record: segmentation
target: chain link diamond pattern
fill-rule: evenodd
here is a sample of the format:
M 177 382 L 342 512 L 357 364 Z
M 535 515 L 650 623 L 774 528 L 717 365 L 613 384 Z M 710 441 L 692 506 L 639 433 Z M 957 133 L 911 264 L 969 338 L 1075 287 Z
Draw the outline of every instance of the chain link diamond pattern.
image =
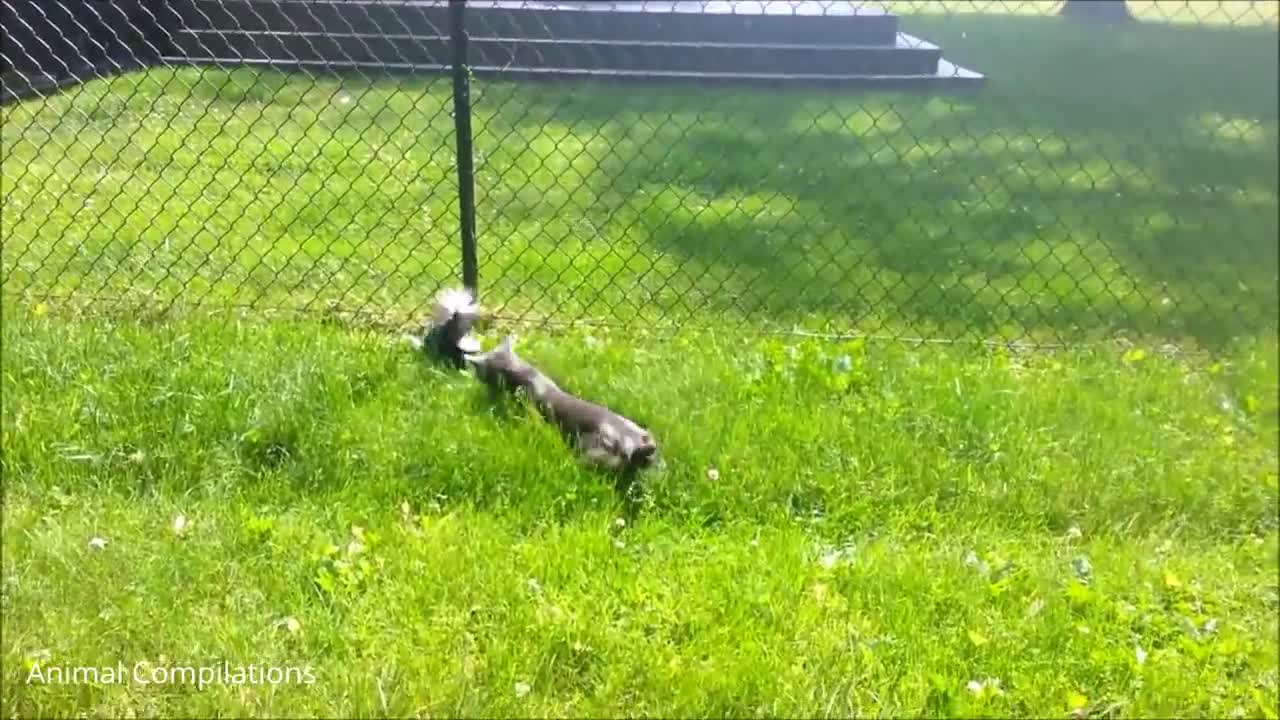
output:
M 12 301 L 71 300 L 102 309 L 116 303 L 332 313 L 396 322 L 413 321 L 438 287 L 459 282 L 459 182 L 474 182 L 480 290 L 504 320 L 745 331 L 755 329 L 949 341 L 984 340 L 1058 346 L 1131 334 L 1181 345 L 1221 343 L 1241 334 L 1275 331 L 1277 322 L 1277 2 L 1122 2 L 1131 18 L 1095 17 L 1071 2 L 755 2 L 467 3 L 471 107 L 454 108 L 448 3 L 417 0 L 12 0 L 3 7 L 0 190 L 4 297 Z M 471 113 L 474 177 L 459 179 L 453 113 Z

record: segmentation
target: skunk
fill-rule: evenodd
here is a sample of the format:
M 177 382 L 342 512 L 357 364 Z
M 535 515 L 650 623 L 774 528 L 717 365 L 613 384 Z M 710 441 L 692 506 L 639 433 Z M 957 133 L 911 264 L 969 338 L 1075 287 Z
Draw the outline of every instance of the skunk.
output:
M 442 290 L 435 299 L 431 316 L 421 337 L 409 337 L 410 343 L 415 347 L 444 360 L 461 370 L 467 367 L 465 360 L 466 354 L 480 352 L 480 343 L 471 333 L 472 328 L 482 316 L 482 309 L 468 290 L 459 288 Z
M 529 397 L 546 420 L 555 424 L 587 462 L 612 470 L 633 471 L 650 465 L 658 448 L 649 432 L 634 422 L 602 406 L 579 398 L 563 390 L 541 371 L 519 357 L 512 349 L 513 340 L 509 335 L 494 349 L 487 352 L 465 354 L 465 360 L 472 365 L 478 378 L 493 390 L 522 391 Z

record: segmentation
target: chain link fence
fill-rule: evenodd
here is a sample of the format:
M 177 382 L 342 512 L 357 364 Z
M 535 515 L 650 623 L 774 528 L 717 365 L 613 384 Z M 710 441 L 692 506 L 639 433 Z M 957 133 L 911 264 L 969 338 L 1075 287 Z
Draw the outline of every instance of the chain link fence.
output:
M 1078 343 L 1124 334 L 1205 346 L 1277 329 L 1277 2 L 468 2 L 466 8 L 413 0 L 14 0 L 3 5 L 2 288 L 7 301 L 233 307 L 333 312 L 400 323 L 418 317 L 436 288 L 468 279 L 502 318 L 520 321 L 800 331 L 908 338 Z

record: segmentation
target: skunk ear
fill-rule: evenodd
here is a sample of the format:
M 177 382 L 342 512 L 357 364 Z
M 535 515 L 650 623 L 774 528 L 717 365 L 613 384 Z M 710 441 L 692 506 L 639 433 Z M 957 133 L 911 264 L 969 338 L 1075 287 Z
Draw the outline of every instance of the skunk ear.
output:
M 515 336 L 511 335 L 505 336 L 496 350 L 498 352 L 511 352 L 515 343 Z

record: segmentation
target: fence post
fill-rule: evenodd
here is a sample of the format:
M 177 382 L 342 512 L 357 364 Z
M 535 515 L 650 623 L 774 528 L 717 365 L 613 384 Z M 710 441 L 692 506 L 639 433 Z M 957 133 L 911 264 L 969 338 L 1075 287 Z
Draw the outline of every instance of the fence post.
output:
M 459 191 L 459 211 L 461 230 L 463 284 L 478 298 L 478 272 L 475 241 L 475 219 L 470 97 L 467 37 L 465 26 L 465 0 L 450 0 L 453 94 Z

